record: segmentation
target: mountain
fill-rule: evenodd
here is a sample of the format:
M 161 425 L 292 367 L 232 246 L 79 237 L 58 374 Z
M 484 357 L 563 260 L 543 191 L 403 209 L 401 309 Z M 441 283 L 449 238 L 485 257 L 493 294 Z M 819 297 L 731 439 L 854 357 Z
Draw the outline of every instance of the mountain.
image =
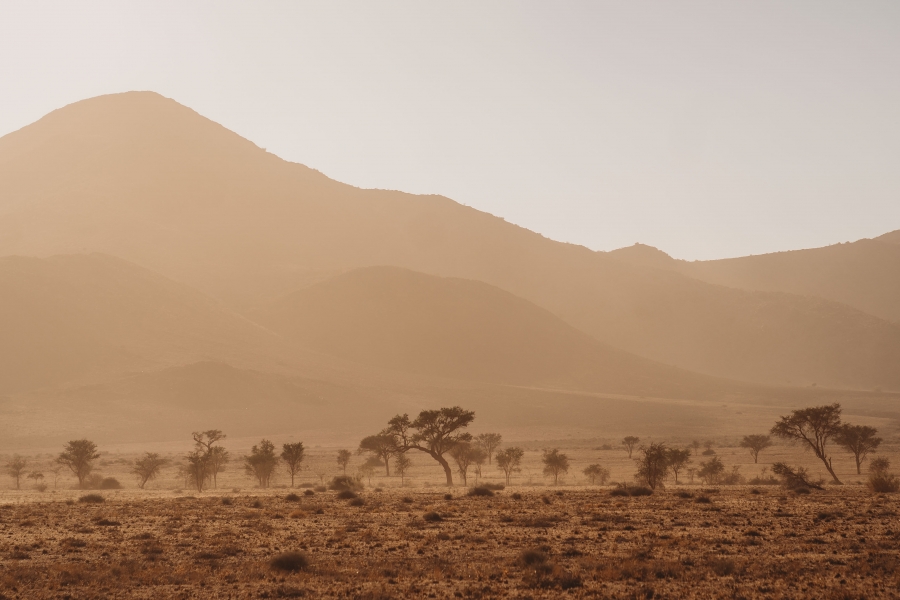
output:
M 56 385 L 63 382 L 101 378 L 132 370 L 152 369 L 212 358 L 250 364 L 254 362 L 254 353 L 274 346 L 278 340 L 275 336 L 211 299 L 187 287 L 124 260 L 101 254 L 56 256 L 47 258 L 17 257 L 0 257 L 0 394 Z M 262 354 L 256 361 L 270 361 Z
M 146 91 L 93 98 L 67 106 L 0 140 L 0 253 L 36 256 L 100 251 L 132 261 L 219 299 L 246 314 L 291 291 L 351 269 L 388 264 L 428 274 L 482 281 L 534 303 L 599 341 L 646 358 L 711 375 L 761 382 L 900 389 L 897 371 L 900 347 L 896 325 L 841 303 L 779 292 L 735 289 L 676 271 L 629 262 L 578 246 L 556 242 L 443 197 L 413 195 L 383 190 L 364 190 L 333 181 L 315 170 L 282 160 L 176 102 Z
M 369 267 L 355 270 L 290 294 L 251 315 L 262 324 L 307 347 L 367 365 L 431 376 L 527 386 L 551 387 L 667 397 L 709 397 L 743 388 L 737 383 L 720 381 L 666 366 L 609 347 L 570 326 L 545 309 L 484 282 L 433 276 L 395 267 Z
M 896 244 L 900 244 L 900 230 L 897 230 L 890 232 L 876 238 L 875 239 L 884 243 Z
M 878 317 L 900 324 L 900 235 L 894 232 L 872 240 L 868 239 L 825 247 L 720 260 L 692 262 L 677 262 L 680 272 L 707 282 L 748 290 L 775 291 L 821 298 L 845 304 Z

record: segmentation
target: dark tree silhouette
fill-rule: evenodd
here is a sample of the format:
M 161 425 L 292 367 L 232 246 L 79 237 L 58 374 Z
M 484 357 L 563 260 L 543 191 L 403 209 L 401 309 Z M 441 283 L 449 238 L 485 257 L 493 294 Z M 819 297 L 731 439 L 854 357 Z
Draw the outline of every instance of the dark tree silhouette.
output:
M 379 458 L 383 462 L 386 476 L 390 477 L 390 459 L 395 456 L 401 453 L 397 436 L 388 429 L 384 429 L 380 434 L 365 437 L 360 443 L 357 452 L 360 453 L 368 452 Z
M 78 480 L 79 487 L 83 487 L 85 480 L 93 468 L 93 461 L 97 459 L 100 455 L 95 444 L 87 439 L 69 441 L 63 451 L 57 458 L 57 462 L 67 467 L 71 470 Z
M 467 486 L 467 475 L 469 467 L 475 464 L 479 461 L 483 462 L 486 455 L 483 449 L 472 444 L 466 443 L 460 443 L 451 449 L 449 453 L 456 463 L 458 468 L 457 470 L 462 480 L 462 485 Z
M 260 487 L 267 488 L 273 473 L 277 465 L 277 458 L 275 454 L 275 447 L 273 443 L 268 440 L 262 439 L 259 445 L 254 445 L 251 450 L 250 454 L 244 458 L 245 471 L 258 480 Z
M 352 455 L 350 451 L 345 449 L 340 449 L 337 454 L 337 463 L 342 469 L 343 474 L 346 475 L 346 470 L 349 463 L 351 459 Z M 379 465 L 380 467 L 380 460 Z
M 861 474 L 861 465 L 869 454 L 875 452 L 883 440 L 877 436 L 877 429 L 869 426 L 844 424 L 835 436 L 835 442 L 839 445 L 853 454 L 856 462 L 857 474 Z
M 451 467 L 444 455 L 460 443 L 471 442 L 472 438 L 471 434 L 463 431 L 474 419 L 474 412 L 457 407 L 422 411 L 416 419 L 411 422 L 407 414 L 397 415 L 389 421 L 389 426 L 386 431 L 394 437 L 400 453 L 413 449 L 426 453 L 437 461 L 444 470 L 448 487 L 453 485 Z
M 632 458 L 632 454 L 634 449 L 640 441 L 640 437 L 631 436 L 627 436 L 623 439 L 622 443 L 625 447 L 628 453 L 628 459 Z
M 294 487 L 295 477 L 300 471 L 302 467 L 302 463 L 305 457 L 305 449 L 302 442 L 288 443 L 283 444 L 283 448 L 280 457 L 285 464 L 291 479 L 291 487 Z
M 221 430 L 214 429 L 201 432 L 193 432 L 192 436 L 195 446 L 194 450 L 185 456 L 186 464 L 181 468 L 187 477 L 196 487 L 198 492 L 202 492 L 210 478 L 217 485 L 217 474 L 223 470 L 228 458 L 228 452 L 216 444 L 227 437 Z
M 499 447 L 502 442 L 502 435 L 495 433 L 483 433 L 478 435 L 474 438 L 476 446 L 482 449 L 486 453 L 489 466 L 491 463 L 491 457 L 496 449 Z
M 667 476 L 669 471 L 668 454 L 668 448 L 662 443 L 651 443 L 649 446 L 640 448 L 641 456 L 636 460 L 638 468 L 636 477 L 654 491 L 664 481 Z
M 792 468 L 785 463 L 777 462 L 772 465 L 771 469 L 772 473 L 781 479 L 784 486 L 790 489 L 807 488 L 822 489 L 822 486 L 810 480 L 805 468 L 801 467 Z
M 544 465 L 543 472 L 545 476 L 554 476 L 554 485 L 558 485 L 558 478 L 560 474 L 567 473 L 569 468 L 569 461 L 567 455 L 555 448 L 553 449 L 545 449 L 543 453 L 542 460 Z
M 593 485 L 599 480 L 600 485 L 604 485 L 610 476 L 610 470 L 598 464 L 591 464 L 583 470 L 583 474 L 589 478 L 591 484 Z
M 130 473 L 134 475 L 138 478 L 138 486 L 142 489 L 145 487 L 146 483 L 158 476 L 163 467 L 168 464 L 168 460 L 162 457 L 157 453 L 146 452 L 142 457 L 134 461 Z
M 674 476 L 676 485 L 678 482 L 679 472 L 683 470 L 690 462 L 691 458 L 691 449 L 668 448 L 667 451 L 667 459 L 669 468 Z
M 230 461 L 230 454 L 223 446 L 212 446 L 209 451 L 208 458 L 209 474 L 212 476 L 214 489 L 217 488 L 217 475 L 225 470 L 225 465 Z
M 792 441 L 799 441 L 812 451 L 822 461 L 835 483 L 841 484 L 833 469 L 831 459 L 827 454 L 826 448 L 828 441 L 836 436 L 841 428 L 841 404 L 835 404 L 795 410 L 788 416 L 783 416 L 777 424 L 771 429 L 771 433 L 778 437 Z
M 495 457 L 499 468 L 504 472 L 507 487 L 509 485 L 511 474 L 520 471 L 521 461 L 524 455 L 524 450 L 518 447 L 510 447 L 498 452 Z
M 27 463 L 27 459 L 18 455 L 15 455 L 3 466 L 8 475 L 15 480 L 16 490 L 20 489 L 20 479 L 25 470 Z
M 758 456 L 761 451 L 772 446 L 773 444 L 769 435 L 761 434 L 746 435 L 740 443 L 740 447 L 748 448 L 754 459 L 754 463 L 758 463 Z
M 411 460 L 404 454 L 399 454 L 395 459 L 395 470 L 401 477 L 401 488 L 405 482 L 405 475 L 408 473 L 411 466 Z
M 707 461 L 700 463 L 700 468 L 697 475 L 708 485 L 715 485 L 720 483 L 723 474 L 725 470 L 725 466 L 719 457 L 714 456 Z

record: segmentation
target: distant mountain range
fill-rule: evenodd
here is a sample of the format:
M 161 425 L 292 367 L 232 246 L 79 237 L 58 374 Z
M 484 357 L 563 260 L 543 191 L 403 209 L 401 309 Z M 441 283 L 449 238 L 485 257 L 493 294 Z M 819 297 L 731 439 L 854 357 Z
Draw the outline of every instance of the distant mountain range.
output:
M 89 397 L 147 405 L 154 398 L 178 398 L 176 405 L 199 410 L 222 381 L 237 377 L 229 402 L 328 398 L 308 391 L 319 386 L 370 391 L 338 393 L 340 404 L 408 402 L 414 388 L 456 389 L 454 382 L 670 398 L 794 397 L 797 388 L 900 391 L 900 230 L 878 238 L 816 249 L 716 261 L 684 262 L 642 244 L 607 253 L 554 241 L 443 197 L 356 188 L 277 157 L 176 102 L 148 91 L 98 97 L 69 105 L 0 140 L 0 388 L 12 404 L 87 402 Z

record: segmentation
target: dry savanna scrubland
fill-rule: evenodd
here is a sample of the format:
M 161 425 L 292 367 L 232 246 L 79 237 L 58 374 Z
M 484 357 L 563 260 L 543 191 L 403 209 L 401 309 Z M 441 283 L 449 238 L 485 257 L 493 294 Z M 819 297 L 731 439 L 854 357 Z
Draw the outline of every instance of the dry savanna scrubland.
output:
M 131 455 L 104 453 L 96 469 L 123 482 L 122 490 L 72 490 L 73 479 L 61 476 L 55 489 L 4 491 L 0 497 L 0 589 L 4 598 L 277 598 L 510 597 L 514 598 L 603 597 L 871 598 L 900 596 L 899 496 L 874 494 L 863 485 L 849 457 L 836 453 L 835 467 L 846 484 L 798 494 L 774 485 L 713 486 L 672 481 L 649 496 L 619 495 L 615 481 L 630 482 L 635 466 L 621 447 L 583 445 L 563 447 L 572 462 L 558 487 L 541 475 L 540 442 L 528 443 L 522 467 L 504 490 L 497 466 L 484 466 L 481 482 L 495 489 L 476 496 L 471 487 L 442 485 L 443 473 L 431 458 L 416 452 L 407 478 L 375 474 L 354 498 L 320 486 L 342 471 L 333 461 L 337 448 L 312 448 L 294 489 L 282 471 L 269 489 L 258 489 L 236 465 L 220 474 L 217 489 L 191 490 L 172 468 L 139 491 L 127 476 Z M 766 463 L 755 465 L 743 447 L 716 447 L 716 456 L 748 478 L 763 475 L 770 461 L 788 460 L 805 465 L 815 477 L 825 473 L 810 455 L 793 446 L 777 445 L 760 454 Z M 611 469 L 612 485 L 590 486 L 580 471 L 595 461 Z M 878 455 L 895 456 L 893 444 Z M 363 461 L 354 455 L 348 473 Z

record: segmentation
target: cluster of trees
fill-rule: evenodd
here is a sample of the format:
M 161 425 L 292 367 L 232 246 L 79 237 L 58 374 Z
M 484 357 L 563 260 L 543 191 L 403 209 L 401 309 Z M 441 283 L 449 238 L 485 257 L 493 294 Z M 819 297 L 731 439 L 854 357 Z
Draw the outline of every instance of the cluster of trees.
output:
M 841 405 L 837 404 L 793 410 L 791 414 L 780 418 L 770 431 L 771 435 L 792 442 L 798 442 L 820 459 L 835 482 L 840 483 L 833 467 L 827 446 L 831 441 L 854 455 L 857 474 L 861 474 L 862 464 L 870 454 L 876 451 L 882 441 L 874 427 L 843 423 L 841 419 Z M 652 489 L 656 489 L 669 475 L 674 475 L 676 484 L 680 473 L 690 462 L 692 451 L 688 449 L 669 448 L 661 442 L 639 447 L 641 455 L 637 460 L 637 478 Z M 700 463 L 700 469 L 688 469 L 692 477 L 696 473 L 706 484 L 713 484 L 734 482 L 739 478 L 736 466 L 729 475 L 723 462 L 717 457 L 709 444 L 703 455 L 713 455 L 709 460 Z M 754 434 L 745 436 L 740 445 L 749 450 L 757 464 L 760 452 L 774 445 L 770 435 Z M 788 484 L 793 486 L 798 480 L 809 483 L 804 469 L 789 467 L 783 463 L 775 463 L 771 471 Z M 891 475 L 887 473 L 888 463 L 884 460 L 873 464 L 871 471 L 883 479 Z M 622 441 L 630 456 L 639 440 L 631 435 Z
M 485 433 L 474 436 L 466 430 L 474 419 L 474 413 L 457 406 L 423 411 L 413 420 L 406 414 L 393 417 L 380 433 L 362 438 L 357 449 L 357 455 L 367 454 L 367 459 L 359 468 L 359 476 L 371 478 L 382 466 L 386 476 L 391 476 L 391 464 L 403 483 L 411 465 L 407 452 L 416 451 L 429 455 L 443 468 L 447 485 L 453 485 L 453 464 L 464 486 L 472 473 L 477 486 L 485 464 L 494 464 L 504 475 L 507 486 L 513 474 L 520 471 L 525 450 L 518 447 L 501 448 L 501 434 Z M 833 468 L 828 449 L 831 441 L 854 455 L 858 475 L 867 456 L 877 450 L 882 441 L 873 427 L 842 423 L 840 404 L 798 409 L 780 419 L 770 431 L 773 436 L 801 444 L 821 460 L 836 483 L 840 482 Z M 641 447 L 639 437 L 627 436 L 621 442 L 630 457 L 638 449 L 636 478 L 654 490 L 670 476 L 679 484 L 679 477 L 686 473 L 692 480 L 696 474 L 707 484 L 734 482 L 738 478 L 737 467 L 729 474 L 708 441 L 703 455 L 712 457 L 690 469 L 691 459 L 701 446 L 696 440 L 689 448 L 678 448 L 655 442 Z M 227 437 L 220 429 L 192 433 L 194 445 L 180 466 L 180 474 L 201 492 L 210 485 L 217 487 L 217 477 L 231 460 L 230 454 L 220 443 Z M 244 471 L 264 488 L 268 487 L 278 466 L 282 465 L 290 476 L 292 488 L 302 470 L 306 452 L 302 442 L 284 443 L 279 453 L 271 441 L 263 439 L 241 461 Z M 68 468 L 83 488 L 99 455 L 96 444 L 86 439 L 70 441 L 56 459 L 56 477 L 61 468 Z M 170 461 L 156 453 L 146 452 L 132 464 L 130 472 L 136 477 L 140 488 L 158 476 Z M 560 475 L 568 473 L 570 466 L 568 456 L 555 447 L 542 452 L 543 473 L 558 484 Z M 42 484 L 45 475 L 39 471 L 27 472 L 28 460 L 15 454 L 5 465 L 5 470 L 15 480 L 17 490 L 23 476 Z M 760 452 L 774 445 L 769 434 L 746 435 L 739 445 L 748 449 L 757 464 Z M 872 460 L 871 476 L 889 487 L 898 479 L 889 473 L 887 459 Z M 610 471 L 598 464 L 591 464 L 581 472 L 593 483 L 606 484 Z M 772 473 L 794 481 L 805 476 L 805 472 L 777 462 Z M 337 463 L 345 477 L 353 455 L 350 450 L 342 449 L 337 452 Z M 323 480 L 327 471 L 315 473 Z

